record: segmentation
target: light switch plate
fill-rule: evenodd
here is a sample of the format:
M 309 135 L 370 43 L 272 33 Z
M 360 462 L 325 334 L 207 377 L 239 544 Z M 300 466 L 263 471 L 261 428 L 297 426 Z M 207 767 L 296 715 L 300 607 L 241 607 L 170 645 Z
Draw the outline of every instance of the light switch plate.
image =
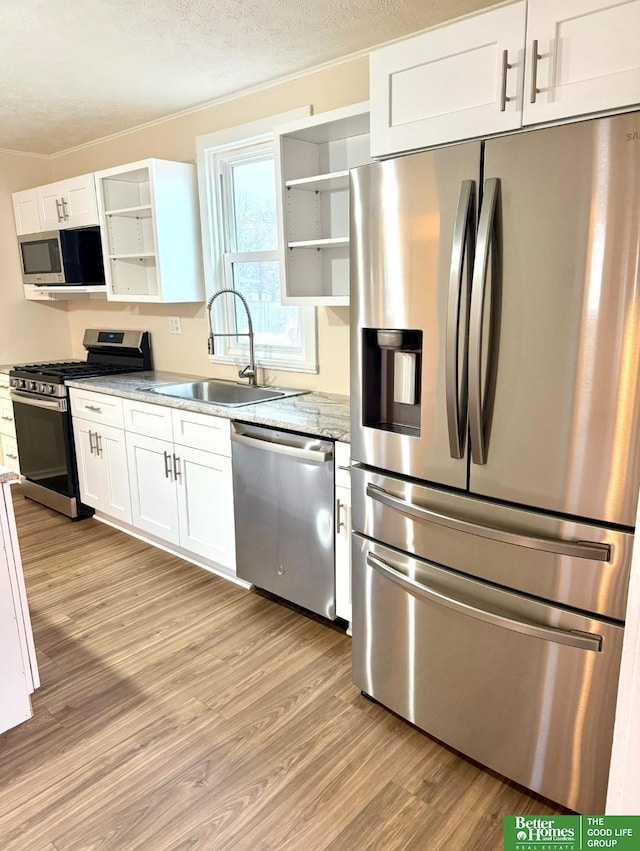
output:
M 169 330 L 170 334 L 181 334 L 181 321 L 179 316 L 169 316 Z

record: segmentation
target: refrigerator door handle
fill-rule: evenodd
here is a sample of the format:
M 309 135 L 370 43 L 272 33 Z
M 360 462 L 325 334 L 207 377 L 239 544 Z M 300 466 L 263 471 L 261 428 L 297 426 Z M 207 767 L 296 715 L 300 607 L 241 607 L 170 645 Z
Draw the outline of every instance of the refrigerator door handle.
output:
M 484 314 L 487 285 L 487 274 L 489 257 L 493 242 L 494 253 L 498 249 L 496 220 L 497 204 L 500 182 L 498 178 L 490 178 L 484 181 L 483 197 L 478 226 L 478 246 L 474 262 L 470 311 L 469 338 L 469 412 L 471 459 L 474 464 L 485 464 L 487 459 L 488 415 L 487 403 L 493 379 L 493 347 L 495 332 L 494 312 L 497 301 L 495 290 L 498 284 L 497 280 L 492 280 L 491 309 L 491 316 L 487 354 L 486 386 L 483 392 L 482 383 L 482 353 Z
M 467 376 L 469 301 L 471 285 L 471 271 L 473 266 L 475 245 L 475 181 L 466 180 L 461 183 L 453 235 L 450 270 L 447 314 L 445 371 L 446 405 L 450 452 L 452 458 L 463 458 L 467 425 Z M 465 315 L 461 317 L 463 286 L 465 287 Z M 461 366 L 459 361 L 461 325 L 463 350 Z M 466 281 L 463 281 L 466 254 L 467 260 Z
M 483 622 L 531 637 L 565 645 L 592 652 L 602 652 L 602 637 L 596 634 L 577 631 L 566 630 L 512 617 L 483 609 L 466 602 L 450 597 L 400 573 L 391 565 L 369 551 L 366 558 L 368 565 L 412 594 L 461 614 L 472 617 Z
M 418 519 L 426 520 L 461 532 L 471 534 L 509 544 L 566 556 L 604 562 L 610 562 L 611 550 L 610 545 L 591 542 L 575 542 L 531 536 L 492 527 L 453 517 L 416 505 L 394 495 L 375 485 L 368 483 L 366 489 L 366 494 L 373 499 L 388 506 Z

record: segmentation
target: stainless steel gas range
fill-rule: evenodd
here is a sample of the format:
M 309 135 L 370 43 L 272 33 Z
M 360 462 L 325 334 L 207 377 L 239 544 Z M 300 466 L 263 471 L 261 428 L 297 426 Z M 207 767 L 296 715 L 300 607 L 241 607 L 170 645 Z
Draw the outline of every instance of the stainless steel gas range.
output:
M 83 344 L 88 353 L 87 360 L 40 363 L 16 367 L 10 370 L 11 398 L 13 402 L 20 469 L 24 479 L 22 485 L 24 495 L 74 519 L 91 516 L 93 509 L 83 504 L 80 499 L 71 418 L 68 408 L 68 392 L 64 380 L 152 369 L 151 349 L 149 332 L 88 329 L 84 333 Z

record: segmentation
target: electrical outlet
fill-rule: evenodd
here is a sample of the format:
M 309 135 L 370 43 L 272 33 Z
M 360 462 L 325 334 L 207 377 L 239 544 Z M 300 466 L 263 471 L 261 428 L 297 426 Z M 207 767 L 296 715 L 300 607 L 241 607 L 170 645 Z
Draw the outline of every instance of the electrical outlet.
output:
M 170 334 L 181 334 L 181 321 L 179 316 L 169 316 L 169 330 Z

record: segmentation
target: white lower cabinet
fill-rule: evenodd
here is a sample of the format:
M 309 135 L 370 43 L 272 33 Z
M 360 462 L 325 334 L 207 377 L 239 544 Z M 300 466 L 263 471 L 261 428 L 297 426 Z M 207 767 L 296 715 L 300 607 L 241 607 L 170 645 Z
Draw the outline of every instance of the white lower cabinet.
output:
M 70 397 L 74 438 L 81 502 L 112 518 L 127 523 L 131 523 L 131 504 L 129 490 L 129 478 L 126 453 L 125 434 L 123 427 L 123 404 L 120 398 L 104 394 L 70 388 Z
M 73 426 L 81 498 L 82 502 L 109 516 L 127 523 L 131 523 L 131 507 L 125 438 L 124 430 L 113 427 L 95 423 L 74 417 Z
M 155 438 L 137 434 L 127 433 L 126 439 L 132 509 L 132 522 L 135 527 L 174 544 L 179 544 L 180 538 L 178 522 L 177 491 L 172 473 L 173 457 L 173 444 Z
M 19 467 L 13 407 L 10 397 L 9 380 L 8 374 L 0 373 L 0 463 L 19 474 Z
M 350 445 L 343 443 L 337 442 L 335 454 L 335 492 L 336 504 L 335 509 L 336 515 L 335 528 L 336 532 L 335 547 L 336 612 L 336 616 L 351 623 L 352 617 L 351 577 L 351 497 L 350 474 Z
M 235 543 L 229 421 L 222 418 L 130 401 L 125 401 L 126 437 L 133 526 L 158 538 L 235 572 Z M 164 438 L 141 433 L 148 427 L 157 433 L 164 431 Z M 182 443 L 169 439 L 169 428 L 171 433 Z M 161 421 L 167 413 L 170 420 Z

